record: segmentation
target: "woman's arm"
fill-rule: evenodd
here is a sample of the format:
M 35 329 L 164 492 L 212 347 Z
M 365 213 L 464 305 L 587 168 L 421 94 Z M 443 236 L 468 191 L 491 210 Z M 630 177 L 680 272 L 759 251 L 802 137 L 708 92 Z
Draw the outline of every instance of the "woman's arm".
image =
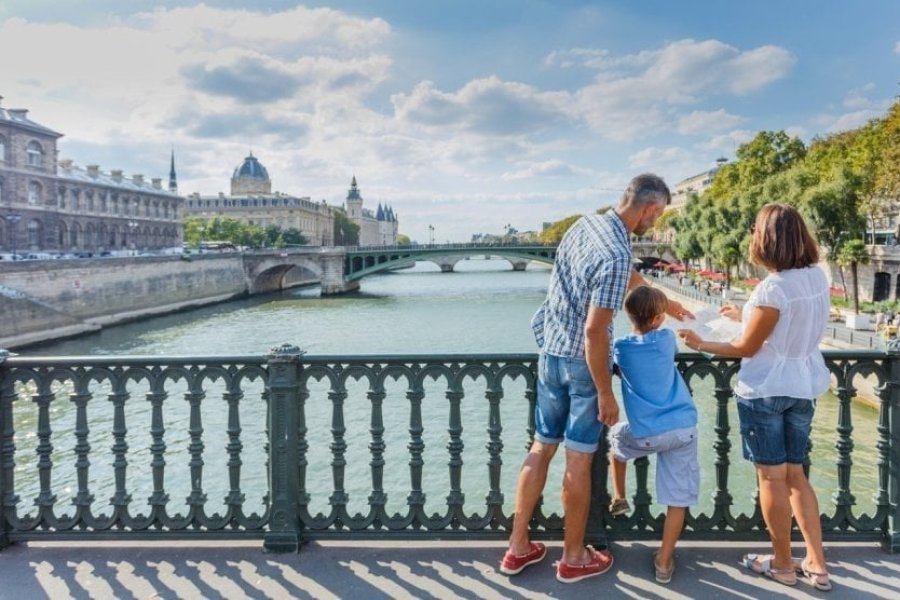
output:
M 778 309 L 765 306 L 756 306 L 752 311 L 745 325 L 741 338 L 732 342 L 715 342 L 703 340 L 694 332 L 689 330 L 680 330 L 679 335 L 690 349 L 726 357 L 746 358 L 754 356 L 764 342 L 769 336 L 777 323 L 780 313 Z

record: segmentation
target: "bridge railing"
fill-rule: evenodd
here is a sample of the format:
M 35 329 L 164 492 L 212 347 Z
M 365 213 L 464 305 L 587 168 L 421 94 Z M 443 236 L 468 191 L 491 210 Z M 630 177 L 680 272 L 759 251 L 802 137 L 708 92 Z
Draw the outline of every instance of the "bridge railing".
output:
M 502 539 L 509 533 L 517 472 L 533 434 L 536 355 L 522 354 L 421 356 L 306 356 L 296 347 L 284 346 L 263 357 L 52 357 L 0 356 L 0 545 L 35 539 L 91 539 L 254 538 L 270 551 L 295 551 L 303 539 Z M 827 352 L 835 393 L 819 401 L 809 470 L 823 505 L 822 521 L 826 539 L 878 539 L 889 552 L 900 552 L 900 356 L 872 351 Z M 739 458 L 736 421 L 730 388 L 738 363 L 689 353 L 676 358 L 701 409 L 701 465 L 705 483 L 703 501 L 689 512 L 685 539 L 765 539 L 765 534 L 751 469 Z M 662 525 L 662 508 L 653 503 L 652 464 L 641 458 L 631 470 L 632 514 L 613 518 L 609 515 L 604 441 L 594 461 L 588 540 L 601 546 L 610 540 L 658 538 Z M 553 484 L 531 522 L 535 538 L 560 539 L 563 525 Z M 854 400 L 855 386 L 871 386 L 876 401 L 871 408 Z

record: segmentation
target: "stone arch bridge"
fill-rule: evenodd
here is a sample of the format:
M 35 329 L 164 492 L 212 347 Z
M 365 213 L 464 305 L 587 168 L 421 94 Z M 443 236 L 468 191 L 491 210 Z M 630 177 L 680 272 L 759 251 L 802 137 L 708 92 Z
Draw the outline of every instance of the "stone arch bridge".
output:
M 530 260 L 552 265 L 556 256 L 556 246 L 535 244 L 482 244 L 472 243 L 407 246 L 339 247 L 304 248 L 283 250 L 251 251 L 244 253 L 243 262 L 248 282 L 248 291 L 252 294 L 282 289 L 291 285 L 286 279 L 292 270 L 299 268 L 308 277 L 312 276 L 321 279 L 322 295 L 340 294 L 358 289 L 360 280 L 367 276 L 412 265 L 417 261 L 431 261 L 438 265 L 442 272 L 452 272 L 459 261 L 472 256 L 490 256 L 508 260 L 515 271 L 524 270 Z M 650 265 L 660 258 L 671 258 L 669 244 L 653 242 L 635 242 L 632 247 L 636 260 Z

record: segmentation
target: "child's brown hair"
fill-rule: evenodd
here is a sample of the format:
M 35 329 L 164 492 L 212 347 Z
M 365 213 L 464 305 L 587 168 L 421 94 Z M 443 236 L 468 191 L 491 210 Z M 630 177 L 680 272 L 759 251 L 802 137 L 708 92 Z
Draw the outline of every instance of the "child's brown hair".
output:
M 638 330 L 645 331 L 653 319 L 667 310 L 668 300 L 663 292 L 655 288 L 647 286 L 639 286 L 630 292 L 625 298 L 624 307 L 630 319 Z

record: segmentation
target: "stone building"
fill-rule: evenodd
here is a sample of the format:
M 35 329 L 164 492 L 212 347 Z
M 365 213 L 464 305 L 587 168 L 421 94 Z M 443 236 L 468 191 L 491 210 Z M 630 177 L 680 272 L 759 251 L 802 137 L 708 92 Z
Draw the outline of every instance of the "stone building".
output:
M 78 168 L 71 160 L 58 160 L 57 142 L 63 135 L 30 119 L 26 109 L 5 109 L 0 105 L 0 248 L 4 252 L 28 253 L 33 252 L 60 254 L 73 252 L 89 254 L 127 250 L 150 250 L 180 246 L 182 242 L 181 211 L 183 201 L 174 190 L 163 189 L 161 179 L 146 180 L 138 173 L 127 179 L 119 169 L 104 174 L 96 164 Z M 173 170 L 170 174 L 170 189 L 174 184 L 174 153 Z
M 727 161 L 725 157 L 721 157 L 716 160 L 716 166 L 711 169 L 692 176 L 678 182 L 672 190 L 672 201 L 666 210 L 671 210 L 683 207 L 691 195 L 699 195 L 710 186 L 717 172 Z
M 390 206 L 379 204 L 376 212 L 369 209 L 363 208 L 363 199 L 360 192 L 354 175 L 345 202 L 345 210 L 349 219 L 359 226 L 359 246 L 388 246 L 396 244 L 399 223 L 398 218 Z
M 275 225 L 283 229 L 293 228 L 299 230 L 309 241 L 310 245 L 334 245 L 334 221 L 333 208 L 328 206 L 325 201 L 315 202 L 308 197 L 299 197 L 279 192 L 272 192 L 272 183 L 267 170 L 251 152 L 234 171 L 231 181 L 230 194 L 207 195 L 193 194 L 187 197 L 185 205 L 186 215 L 198 217 L 207 220 L 217 217 L 230 218 L 245 223 L 262 227 Z

